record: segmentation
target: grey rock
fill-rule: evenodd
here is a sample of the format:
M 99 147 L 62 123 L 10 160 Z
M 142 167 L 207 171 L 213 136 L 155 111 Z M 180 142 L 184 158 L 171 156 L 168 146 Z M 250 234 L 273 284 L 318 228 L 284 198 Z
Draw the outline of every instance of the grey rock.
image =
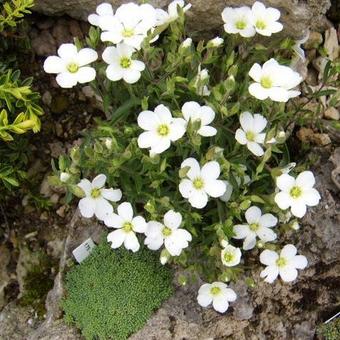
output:
M 301 38 L 307 29 L 318 30 L 327 26 L 325 15 L 331 4 L 331 0 L 308 0 L 304 1 L 290 0 L 267 0 L 266 4 L 280 9 L 282 16 L 282 21 L 285 27 L 284 35 L 289 35 L 297 38 Z M 199 33 L 210 31 L 214 32 L 222 29 L 221 11 L 227 6 L 233 6 L 250 5 L 255 1 L 247 0 L 191 0 L 192 8 L 188 13 L 188 21 L 191 31 Z M 47 0 L 37 0 L 34 7 L 35 11 L 49 15 L 53 15 L 58 16 L 66 14 L 77 19 L 87 20 L 88 15 L 94 12 L 97 5 L 105 1 L 102 0 L 67 0 L 63 1 Z M 172 0 L 152 0 L 148 2 L 156 7 L 165 7 Z M 130 2 L 129 0 L 113 0 L 105 2 L 111 2 L 116 9 L 122 3 Z
M 56 53 L 56 42 L 55 40 L 49 31 L 45 30 L 44 30 L 33 39 L 32 40 L 32 47 L 35 53 L 39 56 L 47 56 L 52 55 Z

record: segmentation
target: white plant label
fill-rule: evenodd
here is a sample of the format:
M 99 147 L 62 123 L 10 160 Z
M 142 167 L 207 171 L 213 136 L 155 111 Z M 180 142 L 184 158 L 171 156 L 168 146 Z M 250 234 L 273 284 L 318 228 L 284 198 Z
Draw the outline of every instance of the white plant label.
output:
M 92 251 L 95 246 L 94 242 L 93 242 L 92 238 L 89 238 L 86 240 L 80 245 L 75 249 L 74 249 L 72 253 L 78 263 L 80 263 L 88 257 Z

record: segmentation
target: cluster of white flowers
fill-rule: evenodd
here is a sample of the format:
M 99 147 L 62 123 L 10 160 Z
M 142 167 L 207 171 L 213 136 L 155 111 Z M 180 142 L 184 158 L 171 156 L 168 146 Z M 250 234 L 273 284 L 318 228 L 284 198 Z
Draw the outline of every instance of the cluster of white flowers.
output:
M 183 249 L 187 248 L 192 238 L 191 234 L 187 230 L 180 228 L 182 221 L 182 217 L 180 213 L 170 210 L 164 215 L 163 223 L 152 221 L 146 222 L 144 218 L 140 216 L 134 216 L 132 205 L 128 202 L 121 203 L 117 208 L 117 213 L 114 213 L 113 207 L 109 202 L 117 202 L 122 198 L 122 193 L 120 189 L 115 190 L 111 188 L 105 190 L 106 175 L 100 174 L 93 179 L 92 183 L 86 179 L 82 179 L 77 185 L 83 190 L 85 197 L 80 200 L 78 206 L 83 217 L 90 218 L 95 215 L 99 220 L 103 221 L 107 227 L 118 229 L 108 234 L 107 239 L 110 242 L 113 249 L 119 248 L 123 244 L 126 249 L 136 252 L 141 248 L 136 233 L 146 234 L 145 245 L 152 250 L 158 250 L 163 244 L 171 256 L 179 256 Z
M 227 33 L 235 34 L 239 34 L 243 37 L 253 37 L 257 33 L 264 36 L 270 36 L 274 33 L 280 32 L 283 28 L 282 24 L 278 22 L 280 15 L 280 11 L 274 8 L 267 8 L 260 2 L 256 1 L 253 5 L 252 8 L 245 6 L 237 8 L 227 7 L 222 11 L 222 18 L 225 23 L 224 28 Z
M 145 131 L 138 138 L 138 144 L 140 148 L 150 148 L 150 155 L 159 154 L 166 150 L 170 147 L 171 143 L 178 140 L 185 134 L 188 124 L 197 122 L 199 126 L 197 132 L 200 135 L 206 137 L 213 136 L 217 133 L 217 129 L 208 125 L 214 120 L 215 112 L 208 106 L 201 106 L 196 102 L 191 101 L 184 104 L 182 108 L 182 114 L 184 118 L 174 118 L 168 108 L 162 104 L 157 106 L 153 111 L 143 111 L 138 115 L 137 122 L 140 128 L 141 128 Z
M 168 12 L 161 9 L 156 9 L 152 6 L 148 4 L 144 4 L 138 5 L 132 2 L 119 6 L 115 13 L 110 3 L 103 3 L 97 6 L 95 14 L 89 15 L 88 20 L 92 25 L 97 26 L 102 30 L 101 39 L 104 42 L 109 42 L 117 45 L 106 47 L 101 57 L 108 65 L 106 72 L 107 77 L 112 81 L 118 81 L 122 79 L 126 82 L 130 84 L 136 83 L 141 77 L 141 73 L 145 68 L 144 62 L 138 60 L 134 57 L 134 53 L 140 49 L 145 38 L 152 33 L 157 26 L 166 25 L 178 18 L 178 6 L 182 8 L 184 12 L 190 8 L 190 4 L 185 5 L 184 0 L 176 0 L 168 5 Z M 95 69 L 87 65 L 97 60 L 98 56 L 97 52 L 90 48 L 86 48 L 78 50 L 74 44 L 62 44 L 58 50 L 58 56 L 51 56 L 46 59 L 44 65 L 44 69 L 46 73 L 57 74 L 56 80 L 59 85 L 64 88 L 70 88 L 74 86 L 78 83 L 85 83 L 93 81 L 96 77 L 96 73 Z M 157 36 L 152 39 L 152 41 L 157 40 Z
M 166 212 L 161 222 L 152 220 L 148 222 L 141 216 L 135 216 L 131 203 L 125 202 L 118 205 L 115 212 L 112 204 L 122 200 L 121 189 L 105 188 L 106 176 L 100 173 L 92 182 L 83 178 L 78 184 L 85 196 L 79 201 L 79 212 L 86 218 L 96 217 L 108 227 L 116 229 L 108 234 L 107 239 L 113 249 L 123 246 L 134 253 L 140 249 L 140 234 L 145 236 L 144 243 L 150 250 L 158 250 L 163 247 L 160 257 L 161 263 L 165 264 L 171 256 L 179 256 L 192 240 L 192 235 L 182 227 L 182 215 L 172 210 Z M 143 61 L 137 60 L 137 51 L 141 49 L 146 38 L 151 42 L 157 40 L 160 26 L 167 26 L 179 17 L 178 8 L 185 12 L 192 6 L 181 0 L 175 0 L 169 4 L 167 11 L 155 8 L 148 4 L 139 5 L 132 3 L 123 4 L 114 12 L 111 4 L 105 3 L 98 6 L 95 13 L 88 17 L 89 22 L 101 29 L 101 41 L 114 44 L 103 49 L 102 58 L 106 65 L 106 77 L 112 81 L 123 80 L 130 85 L 137 82 L 146 66 Z M 151 157 L 162 153 L 186 134 L 211 138 L 219 132 L 212 125 L 216 114 L 212 107 L 191 100 L 183 104 L 179 114 L 161 103 L 152 110 L 141 111 L 137 118 L 138 126 L 143 130 L 137 141 L 139 148 L 148 149 Z M 179 191 L 192 207 L 199 209 L 206 207 L 210 198 L 217 198 L 228 203 L 234 188 L 227 180 L 220 178 L 221 166 L 217 161 L 206 161 L 188 157 L 181 163 Z M 273 58 L 261 65 L 255 63 L 248 73 L 253 82 L 248 87 L 249 93 L 257 99 L 285 102 L 301 93 L 293 89 L 301 83 L 302 77 L 290 68 L 280 64 Z M 50 56 L 45 60 L 44 68 L 47 73 L 57 74 L 56 81 L 62 87 L 67 88 L 94 80 L 96 76 L 95 68 L 88 66 L 99 58 L 97 52 L 89 48 L 78 49 L 74 44 L 62 44 L 58 50 L 58 56 Z M 258 33 L 265 36 L 281 31 L 283 27 L 279 22 L 280 12 L 273 8 L 268 8 L 256 1 L 252 7 L 225 8 L 221 16 L 225 23 L 224 28 L 227 33 L 238 34 L 244 37 L 251 37 Z M 275 203 L 282 210 L 290 209 L 288 222 L 292 215 L 299 218 L 304 216 L 308 207 L 317 205 L 321 197 L 314 187 L 315 179 L 311 171 L 304 171 L 295 178 L 289 175 L 290 166 L 276 179 Z M 250 206 L 245 212 L 245 223 L 233 225 L 233 239 L 243 240 L 243 251 L 266 247 L 266 243 L 276 241 L 277 233 L 272 229 L 278 225 L 278 218 L 257 206 Z M 297 278 L 297 269 L 304 269 L 307 265 L 307 259 L 298 253 L 294 245 L 285 245 L 280 253 L 267 249 L 260 254 L 260 262 L 267 266 L 259 275 L 271 284 L 279 275 L 287 283 Z M 266 139 L 267 118 L 257 113 L 244 112 L 239 116 L 240 126 L 236 131 L 235 138 L 238 143 L 247 147 L 252 154 L 258 157 L 263 156 L 268 145 L 276 142 L 276 138 Z M 236 300 L 236 293 L 223 282 L 204 283 L 199 290 L 197 300 L 204 308 L 211 304 L 216 311 L 223 313 L 228 309 L 229 303 Z M 233 267 L 240 264 L 242 256 L 241 248 L 234 246 L 226 240 L 221 240 L 220 264 L 227 267 Z M 190 84 L 198 96 L 210 96 L 209 83 L 209 71 L 199 65 L 197 73 Z M 179 53 L 189 53 L 192 48 L 192 38 L 186 38 L 179 47 Z M 218 36 L 207 43 L 207 48 L 216 49 L 224 44 L 224 40 Z M 236 185 L 252 182 L 249 176 L 240 177 L 235 175 Z M 60 172 L 60 181 L 65 183 L 69 181 L 71 174 Z M 112 146 L 112 140 L 106 139 L 105 144 L 109 150 Z M 279 140 L 286 133 L 282 131 L 275 137 Z M 291 227 L 297 229 L 299 225 L 295 220 Z M 245 173 L 246 167 L 240 164 L 241 172 Z

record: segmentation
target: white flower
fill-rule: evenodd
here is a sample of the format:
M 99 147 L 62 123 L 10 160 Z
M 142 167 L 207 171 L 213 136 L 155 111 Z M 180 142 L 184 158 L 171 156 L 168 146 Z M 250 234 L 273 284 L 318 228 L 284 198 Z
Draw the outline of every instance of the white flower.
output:
M 128 3 L 120 6 L 113 17 L 107 15 L 99 17 L 99 27 L 104 31 L 101 35 L 101 41 L 109 41 L 115 44 L 124 43 L 137 49 L 140 49 L 141 45 L 149 30 L 151 30 L 156 24 L 156 10 L 151 5 L 147 4 L 138 5 L 133 3 Z
M 239 33 L 243 37 L 251 37 L 255 35 L 255 29 L 253 26 L 252 12 L 250 8 L 246 6 L 241 7 L 237 8 L 226 7 L 222 13 L 222 18 L 225 23 L 224 30 L 228 33 L 235 34 Z
M 277 225 L 278 219 L 273 215 L 268 213 L 263 215 L 260 209 L 255 206 L 253 206 L 246 210 L 245 217 L 248 224 L 236 225 L 232 228 L 236 236 L 232 236 L 236 239 L 244 239 L 243 246 L 243 250 L 249 250 L 255 247 L 257 237 L 264 242 L 269 242 L 275 240 L 277 237 L 276 233 L 269 229 Z
M 294 90 L 290 90 L 297 86 L 302 81 L 302 77 L 296 72 L 289 67 L 278 64 L 278 62 L 273 58 L 264 63 L 262 67 L 257 63 L 252 66 L 249 72 L 250 77 L 256 82 L 250 84 L 248 90 L 251 95 L 261 100 L 267 99 L 268 97 L 274 101 L 281 102 L 287 102 L 289 99 L 300 95 L 300 91 Z
M 49 56 L 44 63 L 44 71 L 47 73 L 57 74 L 56 80 L 59 85 L 64 88 L 71 88 L 78 83 L 84 83 L 89 82 L 95 79 L 96 73 L 95 69 L 85 65 L 87 65 L 95 61 L 98 57 L 97 52 L 89 48 L 84 48 L 78 51 L 75 45 L 71 44 L 62 44 L 57 51 L 58 56 Z
M 208 137 L 216 135 L 217 131 L 214 127 L 208 125 L 213 121 L 215 117 L 215 113 L 211 107 L 207 106 L 200 106 L 197 102 L 191 101 L 185 103 L 182 107 L 182 113 L 184 118 L 187 122 L 191 121 L 191 123 L 200 122 L 200 126 L 196 133 L 202 136 Z
M 221 258 L 222 262 L 225 266 L 230 267 L 238 265 L 240 263 L 241 255 L 241 250 L 238 248 L 228 244 L 222 249 L 221 254 Z
M 229 302 L 235 301 L 237 297 L 236 293 L 223 282 L 214 282 L 211 284 L 203 284 L 200 288 L 198 292 L 197 300 L 199 304 L 203 307 L 207 307 L 212 303 L 214 309 L 218 312 L 222 313 L 226 312 L 229 306 Z
M 297 269 L 304 269 L 308 263 L 306 257 L 301 255 L 297 255 L 297 250 L 295 246 L 290 243 L 282 248 L 279 256 L 277 252 L 269 250 L 264 250 L 260 255 L 260 262 L 267 266 L 260 274 L 261 278 L 265 278 L 264 282 L 272 283 L 276 279 L 279 274 L 284 282 L 290 282 L 296 279 L 298 274 Z
M 258 114 L 253 115 L 249 112 L 243 112 L 240 116 L 240 123 L 242 128 L 237 129 L 235 136 L 235 140 L 242 145 L 246 145 L 249 150 L 256 156 L 262 156 L 264 153 L 263 149 L 260 144 L 264 144 L 266 134 L 261 132 L 265 129 L 267 124 L 267 120 L 262 115 Z
M 176 212 L 172 210 L 170 210 L 164 215 L 163 224 L 159 222 L 155 221 L 150 221 L 148 224 L 147 230 L 145 233 L 146 236 L 145 243 L 149 249 L 154 250 L 158 250 L 163 244 L 171 256 L 179 256 L 184 248 L 187 248 L 192 238 L 191 234 L 185 229 L 179 228 L 182 222 L 182 218 L 181 214 Z
M 169 109 L 162 104 L 156 107 L 154 111 L 144 111 L 139 114 L 137 120 L 138 124 L 145 132 L 139 135 L 138 140 L 138 146 L 141 148 L 150 148 L 150 154 L 159 154 L 166 150 L 170 147 L 171 143 L 177 140 L 183 136 L 185 132 L 185 120 L 181 118 L 173 118 Z
M 89 21 L 91 25 L 98 26 L 99 26 L 100 20 L 102 20 L 104 19 L 100 19 L 105 16 L 109 16 L 112 20 L 114 14 L 113 9 L 111 4 L 107 3 L 103 3 L 99 5 L 98 5 L 96 9 L 96 14 L 90 14 L 88 17 L 88 21 Z
M 90 218 L 94 215 L 100 220 L 104 220 L 107 214 L 113 213 L 113 207 L 108 201 L 116 202 L 120 200 L 122 196 L 122 193 L 120 189 L 113 190 L 112 188 L 106 189 L 104 187 L 106 181 L 106 177 L 104 174 L 100 174 L 93 179 L 92 183 L 86 179 L 82 179 L 77 185 L 85 192 L 85 197 L 80 200 L 78 205 L 80 212 L 83 217 Z
M 135 233 L 145 233 L 147 229 L 147 224 L 144 218 L 140 216 L 133 216 L 133 210 L 131 205 L 128 201 L 120 204 L 117 208 L 118 214 L 112 213 L 106 216 L 104 223 L 109 227 L 117 228 L 118 229 L 108 234 L 107 237 L 108 242 L 112 242 L 110 246 L 114 249 L 118 248 L 124 243 L 125 248 L 134 252 L 139 251 L 140 245 L 138 239 Z
M 135 51 L 133 47 L 123 44 L 118 44 L 116 48 L 112 46 L 105 48 L 102 57 L 105 62 L 109 65 L 106 70 L 106 74 L 109 79 L 113 81 L 117 81 L 122 79 L 126 82 L 130 84 L 136 83 L 140 79 L 141 75 L 141 71 L 145 70 L 145 64 L 141 61 L 132 59 L 132 55 Z
M 69 173 L 65 172 L 61 172 L 59 177 L 61 182 L 65 182 L 64 183 L 68 181 L 71 176 Z
M 209 41 L 207 45 L 210 47 L 214 47 L 216 48 L 222 45 L 224 41 L 223 39 L 217 36 L 217 37 L 214 38 Z
M 177 6 L 181 7 L 184 13 L 191 8 L 191 4 L 190 3 L 186 5 L 185 4 L 184 0 L 173 0 L 168 6 L 168 12 L 165 11 L 161 9 L 156 9 L 157 21 L 157 26 L 162 26 L 160 25 L 168 24 L 176 20 L 179 16 L 177 8 Z
M 305 52 L 303 48 L 300 46 L 302 45 L 307 41 L 310 35 L 310 31 L 308 30 L 306 35 L 301 39 L 300 40 L 296 40 L 294 46 L 293 45 L 293 50 L 296 54 L 297 58 L 297 60 L 300 59 L 304 62 L 306 61 Z M 296 59 L 295 62 L 297 62 Z
M 182 42 L 181 47 L 183 48 L 187 48 L 191 46 L 192 44 L 192 40 L 191 38 L 187 38 Z
M 254 27 L 257 33 L 264 36 L 271 36 L 273 32 L 275 34 L 283 29 L 283 25 L 277 21 L 280 17 L 280 11 L 276 9 L 271 7 L 267 8 L 260 2 L 256 1 L 253 5 L 251 10 L 252 14 L 252 18 Z
M 182 196 L 188 199 L 190 204 L 194 207 L 199 209 L 205 207 L 208 201 L 209 196 L 216 198 L 222 196 L 226 190 L 226 184 L 221 180 L 217 180 L 220 174 L 220 166 L 218 162 L 214 161 L 208 162 L 201 168 L 197 160 L 193 158 L 187 158 L 181 163 L 181 168 L 190 167 L 186 175 L 187 177 L 180 182 L 179 186 L 179 190 Z
M 291 213 L 295 216 L 299 218 L 303 217 L 306 212 L 306 206 L 316 206 L 321 198 L 319 192 L 315 189 L 313 187 L 315 183 L 315 179 L 313 173 L 310 171 L 304 171 L 299 174 L 296 179 L 288 174 L 283 174 L 277 177 L 276 184 L 281 191 L 275 195 L 275 201 L 279 208 L 283 210 L 291 208 Z

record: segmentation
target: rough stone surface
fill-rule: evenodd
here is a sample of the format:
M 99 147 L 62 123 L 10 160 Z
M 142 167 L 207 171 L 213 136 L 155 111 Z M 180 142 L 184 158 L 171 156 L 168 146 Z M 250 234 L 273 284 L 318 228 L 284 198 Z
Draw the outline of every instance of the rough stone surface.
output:
M 307 28 L 318 30 L 327 26 L 327 22 L 325 15 L 331 4 L 331 0 L 309 0 L 305 1 L 289 0 L 269 0 L 265 3 L 281 10 L 282 16 L 282 21 L 285 25 L 285 34 L 300 38 L 303 36 Z M 221 13 L 224 7 L 229 6 L 251 5 L 254 1 L 250 0 L 191 0 L 192 8 L 188 13 L 188 19 L 189 25 L 192 31 L 204 32 L 209 31 L 217 31 L 222 28 Z M 36 0 L 35 10 L 41 13 L 58 16 L 66 14 L 72 17 L 79 19 L 86 20 L 88 15 L 94 11 L 97 5 L 104 0 L 67 0 L 63 1 L 47 0 Z M 149 2 L 156 7 L 164 7 L 172 0 L 153 0 Z M 116 9 L 121 3 L 131 2 L 128 0 L 106 0 L 113 4 Z

